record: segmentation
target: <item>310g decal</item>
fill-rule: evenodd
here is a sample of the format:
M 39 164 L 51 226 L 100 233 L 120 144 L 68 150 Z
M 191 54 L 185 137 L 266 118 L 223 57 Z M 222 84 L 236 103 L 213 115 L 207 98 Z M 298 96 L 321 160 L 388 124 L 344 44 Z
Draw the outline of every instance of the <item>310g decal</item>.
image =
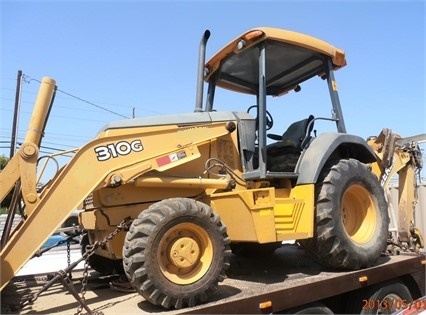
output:
M 144 150 L 141 140 L 133 140 L 132 142 L 122 141 L 105 145 L 94 148 L 98 161 L 105 161 L 111 158 L 116 158 L 120 156 L 124 156 L 129 154 L 132 152 L 140 152 Z

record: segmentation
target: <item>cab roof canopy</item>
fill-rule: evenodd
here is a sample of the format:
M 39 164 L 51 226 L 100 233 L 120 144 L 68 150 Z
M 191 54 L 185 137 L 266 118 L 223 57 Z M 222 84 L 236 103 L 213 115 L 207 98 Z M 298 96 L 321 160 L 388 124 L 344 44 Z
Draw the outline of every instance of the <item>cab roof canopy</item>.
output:
M 209 60 L 205 65 L 206 69 L 205 81 L 210 82 L 214 80 L 217 86 L 234 91 L 257 95 L 259 90 L 259 46 L 264 43 L 266 59 L 265 69 L 266 77 L 266 94 L 276 96 L 295 88 L 302 82 L 316 75 L 326 74 L 330 60 L 334 71 L 346 65 L 345 55 L 344 51 L 316 38 L 300 33 L 274 28 L 261 27 L 250 30 L 238 37 L 227 45 Z

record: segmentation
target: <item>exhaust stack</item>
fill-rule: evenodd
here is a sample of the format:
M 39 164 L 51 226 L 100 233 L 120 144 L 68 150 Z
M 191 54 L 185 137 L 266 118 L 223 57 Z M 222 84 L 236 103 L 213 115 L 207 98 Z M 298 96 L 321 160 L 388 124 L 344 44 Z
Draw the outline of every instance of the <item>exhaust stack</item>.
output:
M 198 66 L 197 88 L 196 91 L 196 99 L 195 112 L 202 112 L 203 93 L 204 77 L 205 54 L 206 52 L 206 45 L 211 33 L 207 29 L 204 33 L 200 43 L 199 51 Z

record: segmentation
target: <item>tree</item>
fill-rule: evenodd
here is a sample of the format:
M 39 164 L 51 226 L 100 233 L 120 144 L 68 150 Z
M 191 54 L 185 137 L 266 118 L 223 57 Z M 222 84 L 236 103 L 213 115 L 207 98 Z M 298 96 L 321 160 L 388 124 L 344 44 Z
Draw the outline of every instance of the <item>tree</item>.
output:
M 4 155 L 0 155 L 0 170 L 3 170 L 9 161 L 10 159 Z

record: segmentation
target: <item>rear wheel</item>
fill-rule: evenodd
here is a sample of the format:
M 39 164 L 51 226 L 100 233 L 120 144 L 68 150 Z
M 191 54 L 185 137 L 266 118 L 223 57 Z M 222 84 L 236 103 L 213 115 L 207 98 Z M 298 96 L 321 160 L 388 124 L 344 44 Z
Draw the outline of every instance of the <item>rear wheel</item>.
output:
M 225 279 L 225 271 L 229 266 L 230 251 L 229 246 L 230 241 L 225 228 L 218 215 L 214 213 L 210 207 L 200 202 L 184 198 L 175 198 L 161 201 L 151 206 L 140 214 L 133 222 L 126 236 L 123 253 L 124 270 L 133 287 L 146 299 L 152 303 L 167 308 L 181 308 L 187 306 L 193 306 L 207 300 L 209 294 L 217 288 L 217 283 Z
M 383 190 L 374 174 L 370 172 L 364 164 L 354 159 L 341 160 L 337 163 L 323 170 L 316 186 L 316 232 L 313 239 L 302 242 L 305 247 L 318 258 L 319 262 L 328 267 L 342 269 L 358 269 L 366 267 L 374 263 L 386 248 L 389 220 L 386 201 Z

